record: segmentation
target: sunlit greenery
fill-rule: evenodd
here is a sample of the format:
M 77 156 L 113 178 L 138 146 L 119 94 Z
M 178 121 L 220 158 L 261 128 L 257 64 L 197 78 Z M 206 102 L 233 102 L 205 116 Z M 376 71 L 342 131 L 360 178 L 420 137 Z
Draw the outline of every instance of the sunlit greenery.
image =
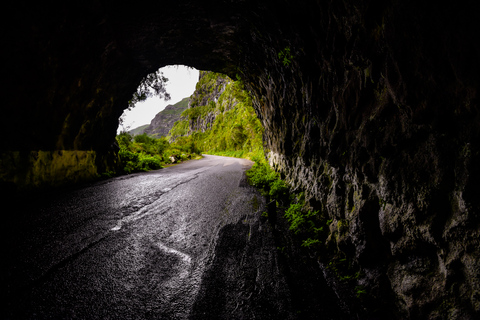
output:
M 167 139 L 163 137 L 158 139 L 150 137 L 146 134 L 138 135 L 134 137 L 127 132 L 123 132 L 116 137 L 120 148 L 119 152 L 119 156 L 123 173 L 130 173 L 160 169 L 166 164 L 175 163 L 193 158 L 198 156 L 198 152 L 193 141 L 187 137 L 184 137 L 175 143 L 169 143 Z
M 279 174 L 272 169 L 264 159 L 255 157 L 257 158 L 252 159 L 256 162 L 251 169 L 246 172 L 247 176 L 249 179 L 250 184 L 254 186 L 260 190 L 263 195 L 271 197 L 277 201 L 286 202 L 289 196 L 288 188 L 285 182 L 281 179 Z
M 172 141 L 176 141 L 180 137 L 189 135 L 194 140 L 197 146 L 203 153 L 248 158 L 256 156 L 263 157 L 263 144 L 262 140 L 263 128 L 255 113 L 250 96 L 244 89 L 241 81 L 234 81 L 223 75 L 210 72 L 204 74 L 197 85 L 196 94 L 192 95 L 191 100 L 192 107 L 183 112 L 181 120 L 176 122 L 168 137 Z M 215 119 L 206 130 L 196 130 L 192 124 L 201 119 L 202 121 L 209 115 L 214 115 Z M 216 101 L 211 99 L 211 92 L 222 92 Z
M 190 107 L 182 113 L 181 120 L 177 121 L 167 137 L 158 139 L 142 134 L 134 137 L 124 132 L 117 136 L 117 141 L 120 147 L 119 155 L 124 173 L 128 173 L 158 169 L 166 164 L 192 158 L 202 153 L 248 158 L 264 156 L 262 139 L 263 128 L 255 114 L 249 94 L 244 90 L 241 82 L 232 80 L 224 75 L 211 72 L 202 72 L 201 78 L 197 84 L 195 93 L 190 97 Z M 160 73 L 147 81 L 138 87 L 147 92 L 151 83 L 159 85 L 160 81 L 166 81 Z M 204 123 L 205 128 L 201 129 L 195 126 L 195 123 Z M 207 117 L 213 121 L 206 121 Z M 165 94 L 164 90 L 160 94 Z

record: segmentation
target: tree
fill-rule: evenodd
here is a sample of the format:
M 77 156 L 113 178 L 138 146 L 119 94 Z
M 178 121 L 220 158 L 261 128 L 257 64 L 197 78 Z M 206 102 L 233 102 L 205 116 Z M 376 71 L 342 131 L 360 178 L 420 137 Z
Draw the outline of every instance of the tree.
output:
M 164 99 L 166 101 L 170 100 L 170 94 L 166 90 L 166 84 L 169 80 L 164 76 L 162 71 L 158 70 L 156 72 L 149 74 L 143 78 L 132 98 L 129 102 L 129 109 L 133 108 L 136 103 L 139 102 L 144 101 L 148 98 L 153 96 L 157 96 Z

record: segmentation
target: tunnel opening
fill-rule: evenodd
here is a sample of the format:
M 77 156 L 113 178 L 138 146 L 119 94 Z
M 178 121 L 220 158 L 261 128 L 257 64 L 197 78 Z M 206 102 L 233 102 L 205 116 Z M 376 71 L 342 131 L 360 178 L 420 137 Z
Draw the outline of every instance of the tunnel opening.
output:
M 197 79 L 191 83 L 190 88 L 183 88 L 181 95 L 176 94 L 175 100 L 182 99 L 165 107 L 163 111 L 156 113 L 154 118 L 148 120 L 148 125 L 120 132 L 115 139 L 119 146 L 120 168 L 120 173 L 129 173 L 151 169 L 157 169 L 164 165 L 177 164 L 182 161 L 194 158 L 199 158 L 203 154 L 227 155 L 251 159 L 264 159 L 262 134 L 264 130 L 254 110 L 250 93 L 246 91 L 243 83 L 239 80 L 234 80 L 226 75 L 209 71 L 196 71 Z M 190 74 L 191 70 L 185 69 L 184 74 Z M 178 85 L 185 86 L 185 81 L 181 81 Z M 176 91 L 173 82 L 171 89 Z

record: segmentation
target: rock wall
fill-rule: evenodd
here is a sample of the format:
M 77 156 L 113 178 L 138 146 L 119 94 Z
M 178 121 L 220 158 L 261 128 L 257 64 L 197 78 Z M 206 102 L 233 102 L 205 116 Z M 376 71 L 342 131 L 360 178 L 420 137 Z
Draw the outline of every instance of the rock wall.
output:
M 265 145 L 271 164 L 280 171 L 295 190 L 304 190 L 309 204 L 331 221 L 323 252 L 318 254 L 319 268 L 353 315 L 365 318 L 388 316 L 392 318 L 473 319 L 480 314 L 479 238 L 480 234 L 479 165 L 480 118 L 478 97 L 480 62 L 478 4 L 472 0 L 431 4 L 415 1 L 254 1 L 181 1 L 172 2 L 143 1 L 135 5 L 97 1 L 64 4 L 54 7 L 39 3 L 17 1 L 4 8 L 8 15 L 2 22 L 2 43 L 6 44 L 1 69 L 8 77 L 8 83 L 2 86 L 3 107 L 0 145 L 3 159 L 15 158 L 17 153 L 24 160 L 10 163 L 29 163 L 32 152 L 95 151 L 95 167 L 114 158 L 112 144 L 120 115 L 142 77 L 162 66 L 178 63 L 241 77 L 253 96 L 256 110 L 265 128 Z M 326 266 L 340 257 L 359 269 L 354 283 L 345 285 Z M 30 170 L 24 166 L 8 166 L 3 161 L 1 171 L 2 182 L 13 182 Z
M 302 16 L 301 23 L 287 31 L 278 29 L 277 37 L 252 37 L 256 43 L 250 48 L 266 53 L 264 64 L 251 66 L 245 73 L 256 96 L 255 105 L 265 127 L 265 143 L 270 164 L 280 171 L 295 190 L 304 190 L 311 206 L 331 221 L 329 235 L 325 240 L 324 251 L 318 255 L 320 265 L 343 301 L 347 301 L 352 313 L 362 317 L 472 319 L 480 313 L 479 194 L 479 147 L 478 62 L 479 46 L 471 41 L 478 27 L 469 5 L 461 4 L 431 7 L 408 2 L 372 2 L 362 5 L 344 2 L 321 3 L 316 10 L 301 10 L 297 7 L 289 7 L 290 19 Z M 356 272 L 356 280 L 345 286 L 327 265 L 342 259 L 348 261 Z M 274 21 L 268 21 L 274 30 L 277 26 Z M 260 9 L 257 16 L 268 17 Z M 256 67 L 259 73 L 249 76 Z
M 217 115 L 221 113 L 221 111 L 216 104 L 226 88 L 227 84 L 230 84 L 232 81 L 229 77 L 215 73 L 206 71 L 200 71 L 199 80 L 196 86 L 196 89 L 192 95 L 188 108 L 198 108 L 197 110 L 204 109 L 196 113 L 191 113 L 188 119 L 184 119 L 189 121 L 189 134 L 196 131 L 201 132 L 211 129 Z M 227 103 L 226 108 L 223 106 L 223 111 L 228 111 L 231 105 Z
M 150 124 L 144 131 L 144 133 L 151 136 L 160 137 L 166 137 L 173 126 L 175 122 L 179 120 L 182 112 L 188 107 L 189 102 L 189 98 L 184 98 L 179 102 L 174 105 L 170 105 L 166 106 L 164 110 L 160 111 L 152 120 Z
M 175 139 L 179 136 L 187 136 L 196 133 L 204 133 L 211 130 L 217 116 L 224 115 L 239 103 L 238 99 L 232 91 L 233 81 L 226 75 L 210 71 L 200 71 L 199 76 L 199 80 L 196 85 L 196 89 L 190 97 L 187 109 L 179 119 L 181 123 L 176 123 L 174 127 L 170 132 L 171 139 Z
M 97 170 L 96 161 L 97 154 L 93 151 L 74 151 L 40 151 L 23 154 L 19 152 L 4 153 L 0 159 L 0 163 L 3 168 L 21 168 L 21 175 L 10 172 L 2 172 L 1 180 L 6 181 L 10 181 L 14 184 L 27 184 L 31 189 L 40 187 L 47 183 L 51 186 L 59 186 L 67 184 L 75 184 L 91 180 L 99 174 Z

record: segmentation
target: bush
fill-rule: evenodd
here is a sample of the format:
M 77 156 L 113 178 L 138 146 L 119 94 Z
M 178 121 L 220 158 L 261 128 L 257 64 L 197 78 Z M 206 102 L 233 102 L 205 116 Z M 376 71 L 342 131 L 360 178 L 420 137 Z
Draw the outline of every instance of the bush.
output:
M 289 190 L 287 185 L 286 184 L 283 180 L 282 181 L 278 175 L 276 179 L 270 184 L 270 188 L 269 195 L 279 200 L 283 200 L 289 197 Z
M 160 155 L 164 153 L 169 147 L 170 145 L 168 141 L 165 137 L 162 137 L 156 140 L 156 152 Z
M 130 151 L 125 148 L 121 148 L 119 152 L 119 157 L 123 167 L 123 171 L 126 173 L 131 173 L 135 171 L 136 171 L 137 164 L 139 161 L 139 154 Z
M 290 226 L 288 228 L 302 240 L 302 246 L 309 248 L 319 247 L 326 238 L 329 224 L 332 220 L 326 220 L 321 216 L 320 211 L 308 209 L 305 204 L 304 194 L 300 193 L 296 195 L 290 194 L 288 186 L 272 168 L 261 158 L 255 157 L 256 162 L 246 173 L 249 183 L 259 189 L 262 194 L 267 197 L 267 201 L 273 200 L 277 203 L 281 202 L 286 208 L 284 216 Z
M 162 164 L 160 158 L 157 156 L 141 155 L 140 158 L 138 165 L 139 170 L 144 171 L 155 170 L 160 169 L 162 168 Z
M 117 135 L 116 139 L 120 147 L 124 147 L 126 148 L 130 147 L 133 138 L 132 135 L 127 132 L 123 132 L 118 135 Z
M 255 163 L 250 170 L 249 169 L 246 173 L 249 180 L 250 184 L 254 186 L 259 189 L 263 195 L 268 196 L 281 201 L 285 200 L 289 196 L 288 188 L 285 182 L 280 179 L 280 175 L 270 168 L 268 164 L 263 159 L 261 160 L 257 158 Z
M 154 139 L 150 137 L 147 134 L 143 133 L 145 134 L 137 135 L 134 137 L 134 141 L 137 143 L 148 144 L 153 144 L 155 139 Z
M 157 139 L 144 134 L 133 137 L 127 133 L 122 133 L 116 137 L 118 143 L 120 147 L 119 154 L 123 173 L 127 174 L 137 172 L 161 169 L 164 163 L 171 163 L 170 156 L 174 155 L 177 160 L 183 160 L 190 159 L 193 153 L 198 152 L 194 141 L 188 137 L 184 137 L 179 142 L 172 145 L 164 137 Z

